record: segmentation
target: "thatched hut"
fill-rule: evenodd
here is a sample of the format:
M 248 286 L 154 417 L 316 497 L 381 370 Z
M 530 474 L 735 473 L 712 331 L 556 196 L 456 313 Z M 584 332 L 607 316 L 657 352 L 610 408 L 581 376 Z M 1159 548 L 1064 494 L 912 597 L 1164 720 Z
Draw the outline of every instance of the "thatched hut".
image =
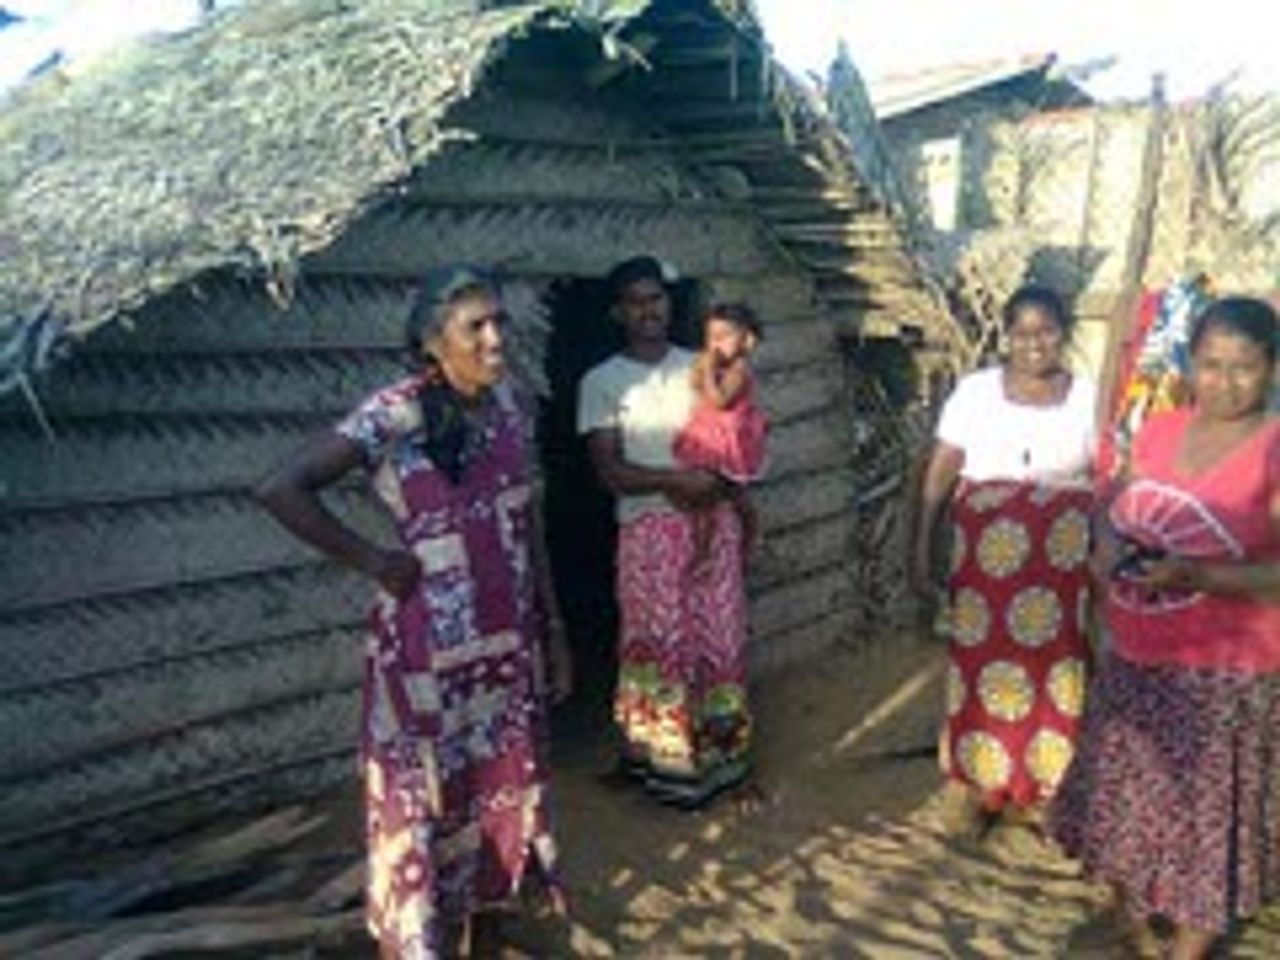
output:
M 426 266 L 459 259 L 500 263 L 514 279 L 524 324 L 520 350 L 528 375 L 548 377 L 543 466 L 560 510 L 557 559 L 578 626 L 607 615 L 607 550 L 566 419 L 576 374 L 613 348 L 598 279 L 615 259 L 650 250 L 680 267 L 682 299 L 749 298 L 769 321 L 761 388 L 775 424 L 772 477 L 759 493 L 772 547 L 753 574 L 754 655 L 762 666 L 805 655 L 855 633 L 861 616 L 855 425 L 835 330 L 867 309 L 874 291 L 849 280 L 851 260 L 897 243 L 873 185 L 860 179 L 846 138 L 772 61 L 755 19 L 732 3 L 694 0 L 578 5 L 551 1 L 487 6 L 384 0 L 358 4 L 265 0 L 216 16 L 198 30 L 131 49 L 68 82 L 53 77 L 12 97 L 0 122 L 0 400 L 0 846 L 101 823 L 119 831 L 317 789 L 351 775 L 365 586 L 277 531 L 246 494 L 250 485 L 307 433 L 333 420 L 369 388 L 401 374 L 400 332 L 407 293 Z M 370 512 L 354 493 L 340 495 L 357 518 Z

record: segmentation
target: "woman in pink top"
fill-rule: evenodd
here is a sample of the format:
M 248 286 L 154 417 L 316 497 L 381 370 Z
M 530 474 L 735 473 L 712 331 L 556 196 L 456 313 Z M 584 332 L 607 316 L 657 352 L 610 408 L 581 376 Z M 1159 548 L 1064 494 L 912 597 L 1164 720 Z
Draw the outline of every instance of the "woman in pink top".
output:
M 1112 883 L 1144 949 L 1159 950 L 1146 921 L 1160 914 L 1176 925 L 1166 955 L 1181 960 L 1204 957 L 1234 919 L 1252 914 L 1280 889 L 1280 420 L 1267 414 L 1266 399 L 1276 366 L 1277 317 L 1268 304 L 1247 298 L 1227 298 L 1211 304 L 1191 336 L 1193 408 L 1149 419 L 1135 439 L 1126 482 L 1112 505 L 1093 563 L 1095 575 L 1107 582 L 1106 612 L 1112 648 L 1092 688 L 1077 755 L 1052 809 L 1053 832 L 1069 853 L 1083 860 L 1087 873 Z

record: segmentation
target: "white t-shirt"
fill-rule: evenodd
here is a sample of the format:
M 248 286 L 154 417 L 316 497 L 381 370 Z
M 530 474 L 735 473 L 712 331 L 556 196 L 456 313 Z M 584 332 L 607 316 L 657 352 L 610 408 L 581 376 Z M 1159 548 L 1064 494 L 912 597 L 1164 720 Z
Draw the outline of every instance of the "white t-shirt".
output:
M 1074 375 L 1065 401 L 1055 406 L 1039 406 L 1016 403 L 1006 398 L 1001 368 L 979 370 L 962 378 L 945 404 L 937 429 L 937 439 L 965 451 L 961 476 L 976 481 L 1001 479 L 1030 480 L 1068 486 L 1087 484 L 1097 444 L 1095 421 L 1096 385 L 1090 378 Z
M 672 448 L 675 437 L 688 421 L 696 401 L 690 372 L 696 355 L 673 345 L 657 364 L 648 364 L 617 354 L 588 372 L 581 382 L 578 401 L 577 429 L 580 435 L 603 429 L 618 429 L 621 433 L 623 459 L 637 466 L 668 469 L 676 466 Z M 620 522 L 627 522 L 648 511 L 670 512 L 674 509 L 666 498 L 659 494 L 618 497 L 617 515 Z

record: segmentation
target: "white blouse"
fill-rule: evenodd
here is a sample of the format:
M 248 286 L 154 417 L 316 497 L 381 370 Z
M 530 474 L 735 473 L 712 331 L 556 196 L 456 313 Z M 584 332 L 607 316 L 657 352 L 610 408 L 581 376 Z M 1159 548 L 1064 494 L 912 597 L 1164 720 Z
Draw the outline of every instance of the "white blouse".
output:
M 1097 445 L 1095 418 L 1097 387 L 1092 379 L 1074 374 L 1068 396 L 1060 403 L 1049 407 L 1015 403 L 1005 395 L 1002 370 L 998 367 L 979 370 L 962 378 L 946 402 L 936 431 L 938 439 L 965 452 L 961 476 L 974 481 L 1004 479 L 1029 480 L 1061 486 L 1087 485 Z

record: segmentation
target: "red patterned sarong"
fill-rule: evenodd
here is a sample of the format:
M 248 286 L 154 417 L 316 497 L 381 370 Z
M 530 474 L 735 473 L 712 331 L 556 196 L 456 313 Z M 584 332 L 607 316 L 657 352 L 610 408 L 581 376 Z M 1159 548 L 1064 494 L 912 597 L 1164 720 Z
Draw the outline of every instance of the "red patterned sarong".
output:
M 1088 594 L 1086 574 L 1091 494 L 1085 490 L 1057 489 L 1010 481 L 963 482 L 952 506 L 954 540 L 951 583 L 951 638 L 947 688 L 948 723 L 942 746 L 942 764 L 948 776 L 977 788 L 989 809 L 1037 804 L 1052 794 L 1070 762 L 1083 705 L 1088 659 L 1084 626 Z
M 618 550 L 618 595 L 622 618 L 619 679 L 614 716 L 624 737 L 629 761 L 642 768 L 654 792 L 687 802 L 696 802 L 744 776 L 751 727 L 745 688 L 746 607 L 743 580 L 740 524 L 732 507 L 724 503 L 707 514 L 714 526 L 708 559 L 690 576 L 694 547 L 693 524 L 688 513 L 647 513 L 620 527 Z

